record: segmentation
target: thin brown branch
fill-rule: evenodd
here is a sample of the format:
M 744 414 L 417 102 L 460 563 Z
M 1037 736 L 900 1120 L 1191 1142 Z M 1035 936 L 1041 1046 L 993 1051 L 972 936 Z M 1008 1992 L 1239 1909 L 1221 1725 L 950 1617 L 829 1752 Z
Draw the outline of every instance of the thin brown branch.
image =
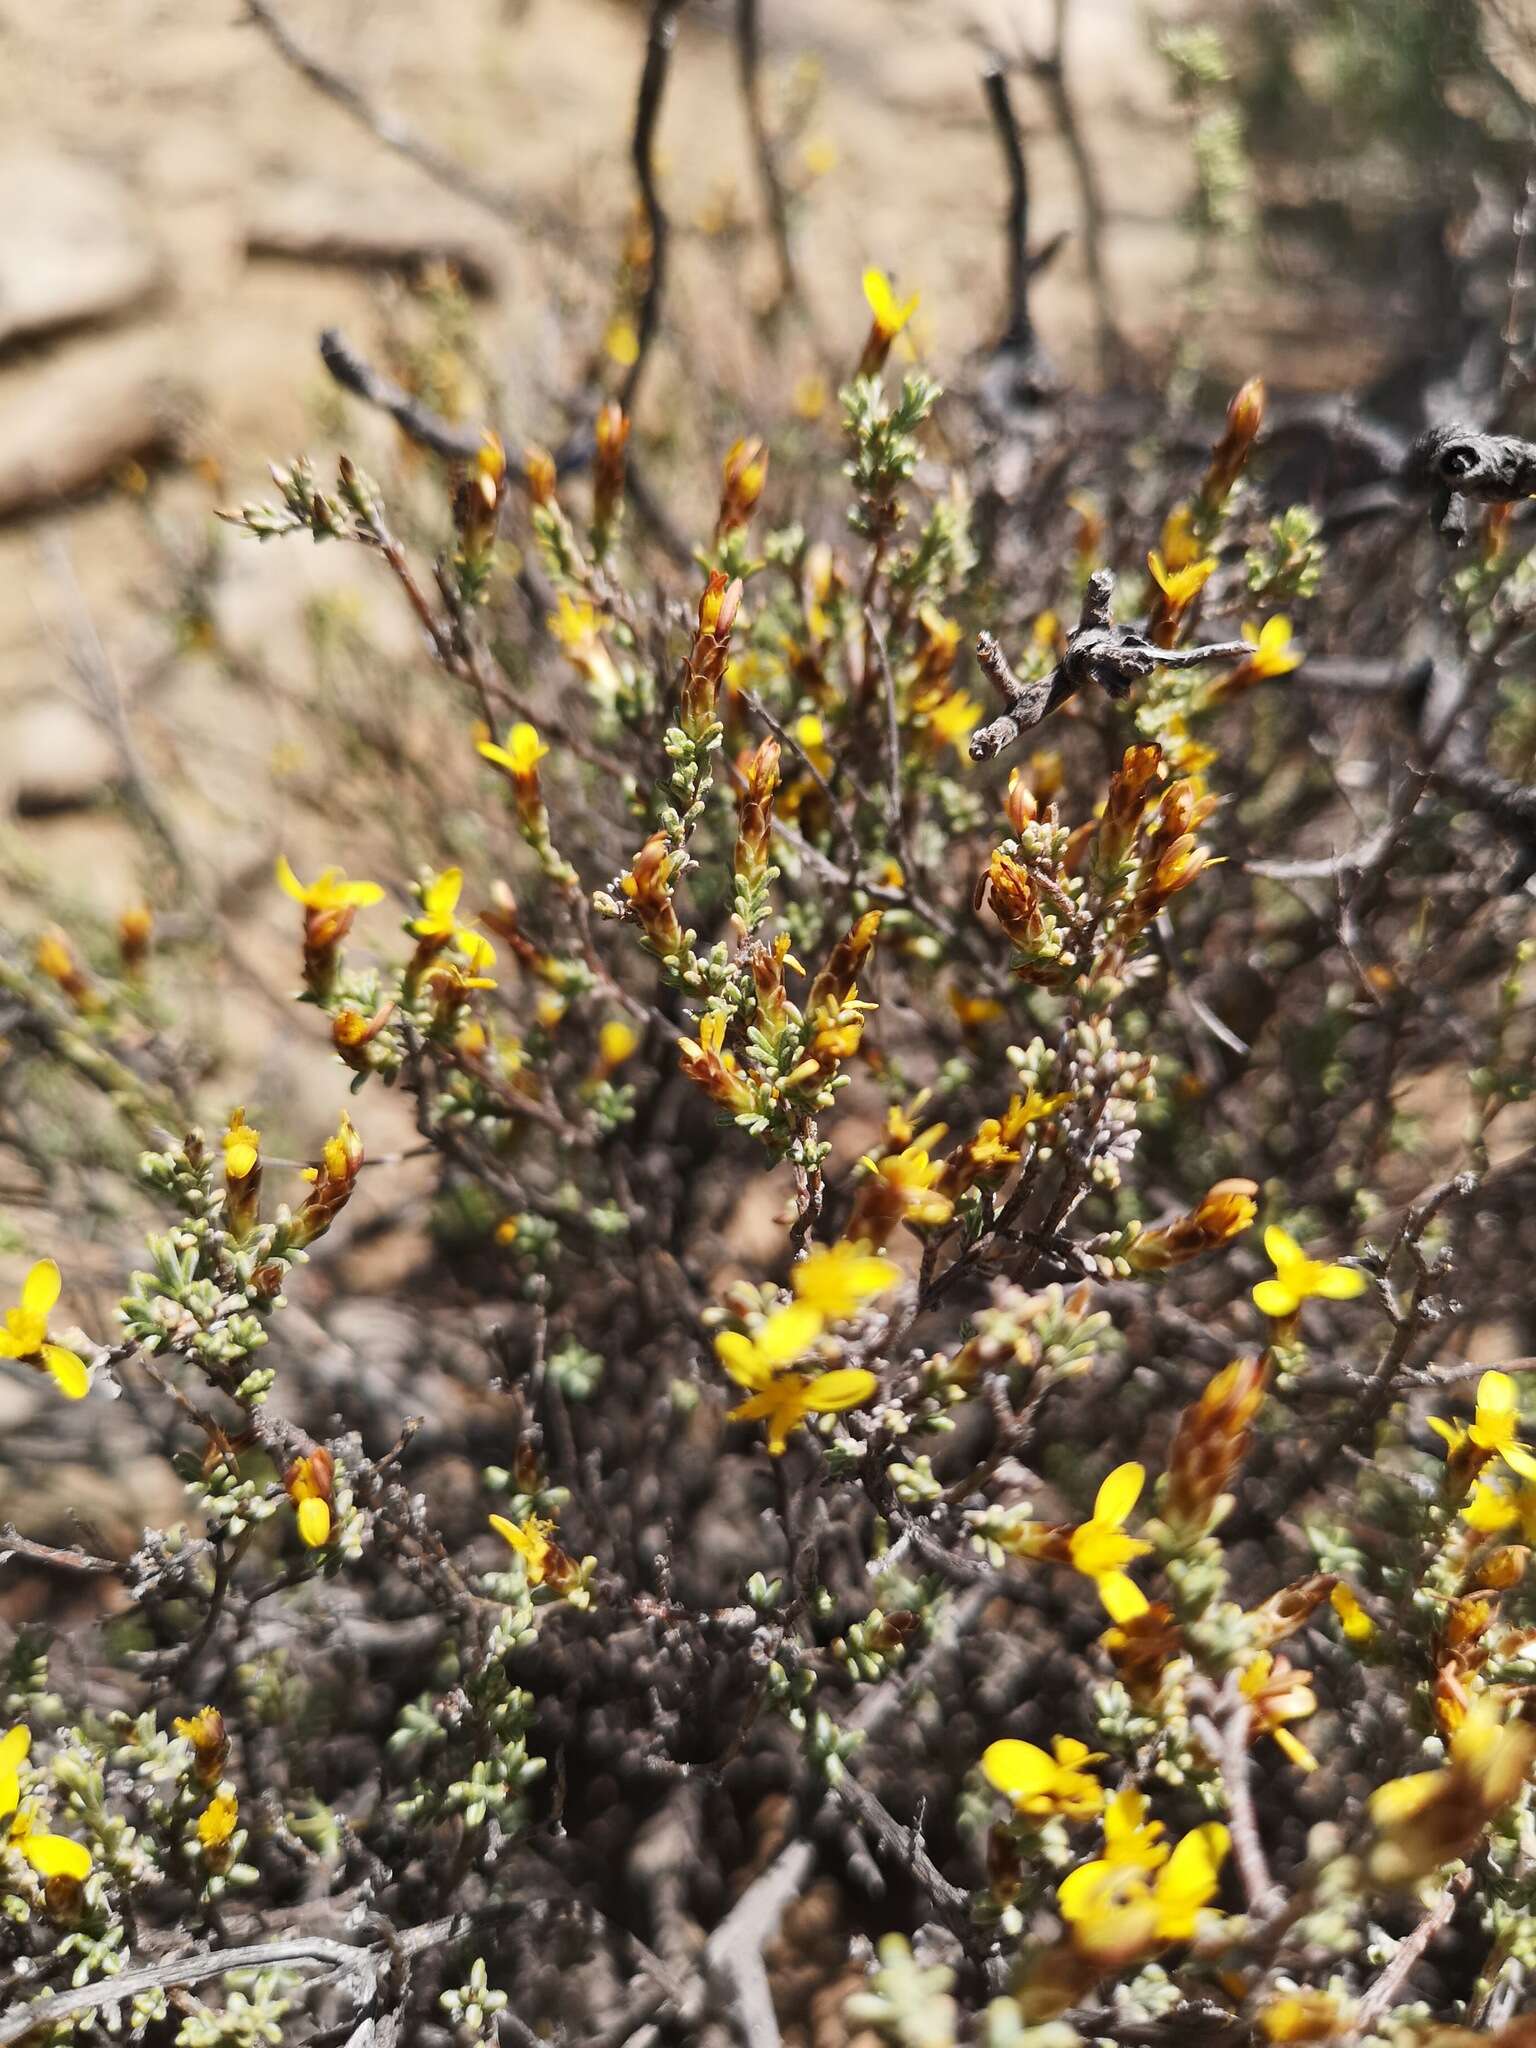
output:
M 794 259 L 787 193 L 779 173 L 773 140 L 766 117 L 761 69 L 761 28 L 759 0 L 736 0 L 736 43 L 739 80 L 756 171 L 778 270 L 780 300 L 804 310 L 804 299 Z
M 1451 1920 L 1459 1903 L 1470 1888 L 1474 1873 L 1470 1864 L 1456 1874 L 1402 1942 L 1390 1960 L 1366 1989 L 1353 2015 L 1352 2031 L 1356 2036 L 1371 2032 L 1376 2021 L 1394 2006 L 1413 1971 L 1435 1937 Z
M 660 322 L 667 276 L 670 227 L 661 199 L 656 166 L 656 134 L 670 66 L 682 0 L 653 0 L 644 64 L 642 70 L 632 138 L 631 156 L 650 243 L 647 277 L 636 326 L 636 354 L 625 375 L 618 397 L 625 412 L 631 413 Z
M 269 0 L 246 0 L 248 22 L 260 29 L 283 60 L 375 137 L 381 144 L 413 164 L 438 185 L 486 211 L 508 226 L 527 228 L 528 208 L 522 196 L 487 185 L 454 157 L 423 138 L 394 115 L 376 106 L 353 80 L 306 48 L 293 34 Z

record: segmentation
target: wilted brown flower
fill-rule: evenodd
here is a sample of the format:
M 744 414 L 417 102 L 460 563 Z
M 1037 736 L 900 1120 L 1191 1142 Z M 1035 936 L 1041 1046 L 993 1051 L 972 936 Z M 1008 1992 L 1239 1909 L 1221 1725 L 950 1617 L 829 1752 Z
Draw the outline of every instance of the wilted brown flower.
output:
M 1219 1517 L 1222 1498 L 1247 1449 L 1252 1421 L 1262 1402 L 1267 1374 L 1267 1360 L 1262 1358 L 1235 1360 L 1216 1374 L 1196 1402 L 1182 1412 L 1172 1448 L 1162 1504 L 1164 1519 L 1184 1536 L 1203 1535 Z
M 1141 1232 L 1125 1256 L 1137 1271 L 1161 1271 L 1220 1248 L 1250 1227 L 1256 1216 L 1257 1185 L 1249 1179 L 1232 1178 L 1214 1184 L 1194 1210 L 1167 1224 Z
M 1469 1852 L 1488 1826 L 1516 1796 L 1536 1755 L 1536 1729 L 1521 1721 L 1501 1722 L 1494 1707 L 1485 1699 L 1475 1704 L 1449 1738 L 1449 1760 L 1444 1766 L 1390 1781 L 1371 1795 L 1369 1807 L 1376 1834 L 1367 1865 L 1370 1876 L 1380 1886 L 1394 1888 L 1414 1884 L 1446 1863 Z

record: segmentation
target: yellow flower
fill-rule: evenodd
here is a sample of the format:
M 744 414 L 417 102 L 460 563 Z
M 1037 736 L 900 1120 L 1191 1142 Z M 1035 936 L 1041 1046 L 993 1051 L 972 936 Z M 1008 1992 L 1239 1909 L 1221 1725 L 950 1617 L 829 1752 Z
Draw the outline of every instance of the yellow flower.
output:
M 489 1524 L 506 1541 L 522 1562 L 527 1583 L 531 1586 L 543 1584 L 547 1565 L 555 1548 L 550 1539 L 554 1526 L 553 1521 L 533 1515 L 521 1526 L 502 1516 L 493 1514 L 489 1518 Z
M 623 368 L 631 368 L 638 359 L 640 350 L 638 333 L 631 321 L 619 315 L 611 321 L 603 336 L 603 346 L 606 353 L 614 363 Z
M 825 1320 L 820 1309 L 807 1301 L 775 1308 L 764 1320 L 754 1337 L 737 1332 L 720 1332 L 715 1339 L 717 1354 L 729 1377 L 753 1393 L 766 1387 L 775 1375 L 801 1358 L 820 1337 Z
M 1409 1885 L 1470 1851 L 1489 1823 L 1517 1796 L 1536 1753 L 1536 1731 L 1521 1721 L 1500 1722 L 1496 1709 L 1486 1699 L 1475 1702 L 1449 1737 L 1447 1764 L 1387 1782 L 1370 1795 L 1368 1806 L 1377 1837 L 1368 1862 L 1372 1878 L 1384 1885 Z
M 614 1070 L 629 1060 L 638 1048 L 641 1037 L 633 1026 L 623 1020 L 609 1019 L 600 1027 L 598 1049 L 600 1062 L 605 1072 Z
M 1226 1827 L 1212 1822 L 1185 1835 L 1171 1851 L 1159 1843 L 1150 1856 L 1117 1857 L 1110 1853 L 1109 1827 L 1106 1821 L 1106 1855 L 1069 1872 L 1058 1887 L 1058 1903 L 1078 1952 L 1108 1968 L 1193 1936 L 1202 1913 L 1214 1897 L 1230 1839 Z
M 861 1163 L 868 1173 L 859 1190 L 849 1227 L 849 1236 L 883 1246 L 898 1223 L 904 1222 L 913 1228 L 938 1227 L 948 1224 L 953 1214 L 953 1200 L 937 1187 L 944 1174 L 943 1162 L 933 1159 L 922 1145 L 914 1144 L 878 1160 L 867 1156 Z
M 1478 1384 L 1474 1422 L 1469 1426 L 1432 1417 L 1429 1425 L 1446 1443 L 1451 1457 L 1468 1445 L 1486 1456 L 1496 1456 L 1523 1478 L 1536 1483 L 1536 1456 L 1517 1441 L 1518 1413 L 1518 1392 L 1513 1378 L 1502 1372 L 1492 1369 L 1481 1376 Z M 1485 1516 L 1491 1512 L 1487 1487 L 1478 1488 L 1485 1498 L 1479 1513 Z M 1518 1507 L 1503 1523 L 1488 1526 L 1507 1526 L 1520 1515 Z M 1465 1518 L 1480 1526 L 1472 1513 L 1464 1511 Z
M 1318 1768 L 1316 1757 L 1283 1724 L 1312 1715 L 1317 1704 L 1307 1671 L 1298 1671 L 1266 1649 L 1255 1656 L 1239 1680 L 1239 1689 L 1250 1704 L 1254 1732 L 1269 1735 L 1292 1763 L 1308 1773 Z
M 826 379 L 816 373 L 808 373 L 798 378 L 793 389 L 791 404 L 796 416 L 810 423 L 819 419 L 825 412 L 830 399 Z
M 969 740 L 982 716 L 982 708 L 978 701 L 964 692 L 952 692 L 939 699 L 926 713 L 927 730 L 939 741 L 950 743 L 969 762 Z
M 223 1140 L 226 1175 L 233 1180 L 246 1180 L 255 1170 L 259 1162 L 260 1132 L 246 1124 L 244 1108 L 232 1112 Z
M 1151 1550 L 1151 1544 L 1124 1534 L 1124 1524 L 1141 1494 L 1145 1479 L 1144 1466 L 1134 1461 L 1120 1465 L 1108 1474 L 1097 1492 L 1092 1519 L 1074 1528 L 1068 1542 L 1070 1561 L 1076 1570 L 1093 1580 L 1111 1620 L 1122 1624 L 1147 1611 L 1149 1604 L 1141 1590 L 1129 1576 L 1124 1567 Z
M 69 1399 L 82 1399 L 90 1387 L 87 1368 L 76 1354 L 47 1340 L 47 1317 L 57 1302 L 62 1288 L 60 1270 L 52 1258 L 35 1262 L 24 1280 L 18 1305 L 7 1312 L 0 1336 L 0 1358 L 39 1363 L 52 1377 L 61 1392 Z
M 421 889 L 421 915 L 410 923 L 409 930 L 418 937 L 451 937 L 455 929 L 454 914 L 463 884 L 462 869 L 451 867 L 426 882 Z
M 23 1723 L 11 1728 L 0 1740 L 0 1825 L 8 1822 L 7 1837 L 42 1879 L 64 1878 L 76 1883 L 83 1882 L 91 1870 L 91 1853 L 82 1843 L 37 1829 L 35 1810 L 22 1806 L 20 1771 L 30 1752 L 31 1732 Z
M 832 757 L 826 745 L 826 736 L 823 721 L 816 714 L 808 713 L 795 720 L 792 730 L 794 737 L 807 758 L 823 776 L 827 775 L 832 767 Z
M 1183 567 L 1171 568 L 1159 551 L 1154 550 L 1147 557 L 1149 571 L 1170 606 L 1176 610 L 1187 607 L 1199 593 L 1217 567 L 1216 558 L 1208 556 L 1190 562 Z
M 1031 1086 L 1024 1097 L 1013 1096 L 1000 1122 L 1000 1131 L 1005 1143 L 1014 1144 L 1037 1123 L 1053 1115 L 1071 1099 L 1069 1092 L 1059 1092 L 1050 1096 L 1044 1096 Z
M 1346 1641 L 1359 1647 L 1371 1641 L 1376 1632 L 1375 1624 L 1350 1587 L 1341 1581 L 1331 1589 L 1330 1602 L 1338 1616 Z
M 1302 650 L 1292 646 L 1292 629 L 1289 619 L 1281 615 L 1274 615 L 1260 628 L 1246 621 L 1241 628 L 1242 636 L 1255 650 L 1244 663 L 1245 672 L 1255 679 L 1279 677 L 1296 669 L 1304 658 Z
M 1260 2028 L 1267 2042 L 1329 2044 L 1347 2030 L 1346 2014 L 1335 1997 L 1323 1992 L 1303 1989 L 1282 1994 L 1264 2006 L 1258 2016 Z
M 556 611 L 547 615 L 546 625 L 552 637 L 570 652 L 585 648 L 596 636 L 599 622 L 594 608 L 590 603 L 574 601 L 567 592 L 561 592 Z
M 1070 1819 L 1090 1819 L 1103 1808 L 1103 1788 L 1084 1766 L 1103 1760 L 1104 1753 L 1092 1752 L 1081 1741 L 1058 1735 L 1052 1739 L 1052 1752 L 1025 1741 L 1004 1739 L 991 1744 L 981 1757 L 981 1768 L 989 1783 L 1012 1802 L 1016 1812 L 1033 1817 L 1058 1815 Z
M 313 1453 L 295 1459 L 283 1477 L 286 1489 L 295 1510 L 300 1540 L 309 1548 L 322 1549 L 329 1541 L 332 1525 L 331 1503 L 334 1481 L 334 1469 L 330 1454 L 318 1448 Z
M 197 1821 L 198 1839 L 205 1851 L 221 1849 L 230 1841 L 238 1823 L 238 1800 L 233 1793 L 219 1793 L 211 1800 Z
M 1273 1224 L 1264 1232 L 1265 1251 L 1277 1270 L 1274 1278 L 1255 1285 L 1252 1298 L 1263 1313 L 1277 1319 L 1294 1314 L 1304 1300 L 1314 1296 L 1337 1301 L 1356 1298 L 1367 1289 L 1367 1276 L 1357 1269 L 1336 1263 L 1328 1263 L 1309 1258 L 1289 1233 Z
M 792 1270 L 790 1282 L 799 1301 L 813 1309 L 828 1322 L 838 1322 L 856 1315 L 864 1303 L 890 1288 L 901 1278 L 901 1270 L 893 1261 L 870 1253 L 863 1245 L 844 1241 L 829 1248 L 818 1248 Z
M 495 962 L 494 948 L 483 935 L 458 924 L 455 914 L 463 883 L 462 869 L 451 867 L 423 884 L 420 891 L 421 915 L 408 923 L 407 930 L 418 939 L 451 942 L 466 956 L 473 972 L 480 975 Z M 492 986 L 488 981 L 469 985 Z
M 176 1717 L 173 1722 L 174 1732 L 189 1744 L 193 1752 L 193 1769 L 199 1782 L 209 1788 L 222 1780 L 229 1753 L 229 1739 L 223 1715 L 212 1705 L 201 1708 L 193 1717 Z
M 1165 1832 L 1162 1822 L 1145 1819 L 1150 1803 L 1145 1793 L 1127 1787 L 1114 1796 L 1105 1813 L 1103 1859 L 1113 1865 L 1153 1871 L 1166 1861 L 1170 1852 L 1162 1838 Z
M 1479 1479 L 1474 1486 L 1470 1499 L 1460 1512 L 1461 1518 L 1481 1535 L 1500 1534 L 1518 1525 L 1524 1543 L 1536 1545 L 1536 1486 L 1523 1484 L 1512 1487 Z
M 483 758 L 506 770 L 516 778 L 525 778 L 532 774 L 540 761 L 548 755 L 550 750 L 532 724 L 525 721 L 515 724 L 510 728 L 505 746 L 499 746 L 489 741 L 481 741 L 476 750 Z
M 806 139 L 801 150 L 801 162 L 808 176 L 815 178 L 827 176 L 836 167 L 840 159 L 837 145 L 829 136 L 814 135 Z
M 977 1029 L 1003 1015 L 1003 1005 L 994 998 L 969 995 L 952 987 L 948 992 L 948 1000 L 958 1022 L 963 1030 L 969 1031 Z
M 326 868 L 312 884 L 301 883 L 284 855 L 276 861 L 276 877 L 283 892 L 308 909 L 327 910 L 368 907 L 381 901 L 385 891 L 378 885 L 368 881 L 349 882 L 341 868 Z
M 1199 547 L 1195 536 L 1192 510 L 1188 502 L 1180 502 L 1173 507 L 1165 518 L 1160 541 L 1160 556 L 1169 571 L 1178 572 L 1188 567 L 1199 558 Z
M 897 302 L 890 279 L 879 269 L 871 267 L 864 272 L 862 281 L 863 291 L 877 330 L 884 341 L 889 342 L 904 329 L 919 305 L 920 295 L 914 292 L 906 301 Z
M 875 1374 L 863 1368 L 842 1368 L 814 1376 L 792 1371 L 780 1373 L 744 1403 L 730 1411 L 729 1420 L 765 1420 L 768 1427 L 768 1450 L 775 1456 L 783 1453 L 789 1433 L 803 1422 L 808 1413 L 842 1412 L 870 1400 L 879 1388 Z

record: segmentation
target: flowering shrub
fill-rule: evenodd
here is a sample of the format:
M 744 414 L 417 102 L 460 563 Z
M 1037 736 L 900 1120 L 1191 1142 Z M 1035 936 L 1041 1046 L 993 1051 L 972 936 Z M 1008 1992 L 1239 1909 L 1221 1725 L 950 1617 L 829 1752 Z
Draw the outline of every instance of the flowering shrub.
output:
M 778 2039 L 1025 2044 L 1504 2039 L 1536 1951 L 1530 1553 L 1536 1534 L 1536 1421 L 1524 1397 L 1531 1192 L 1529 560 L 1500 486 L 1436 472 L 1477 531 L 1459 555 L 1421 517 L 1328 522 L 1276 492 L 1286 441 L 1250 380 L 1199 458 L 1153 405 L 1120 431 L 1077 398 L 1002 424 L 901 355 L 918 299 L 871 271 L 866 335 L 848 334 L 839 441 L 739 424 L 695 548 L 667 546 L 620 400 L 604 400 L 579 458 L 484 441 L 385 488 L 348 457 L 275 469 L 276 499 L 228 515 L 248 538 L 361 548 L 419 626 L 435 740 L 409 761 L 343 701 L 314 715 L 369 797 L 326 770 L 323 869 L 277 859 L 298 1001 L 335 1056 L 336 1120 L 292 1166 L 167 1027 L 180 980 L 170 901 L 132 908 L 116 935 L 46 926 L 5 962 L 7 1131 L 28 1160 L 62 1103 L 110 1168 L 131 1137 L 153 1218 L 114 1318 L 74 1328 L 72 1279 L 44 1249 L 5 1320 L 0 1359 L 85 1415 L 131 1415 L 175 1465 L 186 1508 L 119 1556 L 50 1541 L 13 1492 L 10 1567 L 111 1593 L 53 1639 L 16 1632 L 0 1697 L 0 2043 Z M 408 1361 L 345 1348 L 327 1376 L 320 1278 L 368 1169 L 369 1113 L 387 1091 L 407 1101 L 430 1175 L 434 1257 L 407 1291 Z M 397 395 L 402 425 L 441 454 L 450 429 Z

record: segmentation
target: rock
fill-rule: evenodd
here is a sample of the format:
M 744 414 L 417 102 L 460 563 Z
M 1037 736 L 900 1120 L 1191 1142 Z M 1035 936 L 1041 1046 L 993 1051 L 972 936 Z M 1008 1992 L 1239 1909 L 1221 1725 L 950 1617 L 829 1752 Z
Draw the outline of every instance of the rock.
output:
M 449 264 L 469 291 L 487 295 L 499 289 L 506 265 L 507 241 L 487 222 L 483 225 L 452 199 L 412 187 L 349 187 L 318 180 L 258 185 L 250 197 L 244 240 L 248 256 L 416 273 L 434 261 Z
M 107 172 L 84 161 L 40 150 L 0 156 L 0 349 L 21 340 L 121 315 L 145 299 L 160 279 L 160 259 L 125 188 Z
M 117 776 L 119 764 L 111 740 L 85 710 L 60 694 L 49 694 L 28 699 L 15 707 L 8 718 L 3 776 L 10 807 L 20 816 L 35 816 L 81 808 L 93 802 Z
M 80 344 L 45 362 L 18 367 L 0 376 L 0 520 L 102 485 L 123 463 L 164 453 L 178 445 L 183 406 L 166 372 L 164 344 L 150 335 L 132 335 Z

